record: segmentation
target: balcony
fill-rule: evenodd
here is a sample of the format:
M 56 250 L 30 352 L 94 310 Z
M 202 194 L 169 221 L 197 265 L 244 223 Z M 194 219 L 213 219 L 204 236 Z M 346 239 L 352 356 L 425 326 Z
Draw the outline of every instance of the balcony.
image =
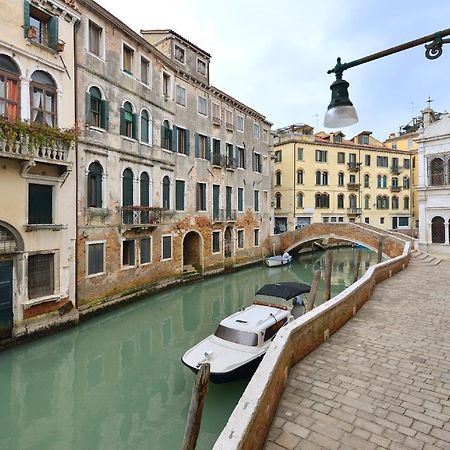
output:
M 349 182 L 348 184 L 347 182 L 347 189 L 350 191 L 358 191 L 360 188 L 360 183 L 353 182 Z
M 148 228 L 155 227 L 162 222 L 164 215 L 168 210 L 163 208 L 140 206 L 121 206 L 121 225 L 127 228 Z
M 219 126 L 219 128 L 222 124 L 222 122 L 221 118 L 217 117 L 214 117 L 213 115 L 212 120 L 213 125 Z
M 402 169 L 402 167 L 395 165 L 390 167 L 390 170 L 392 174 L 396 174 L 397 175 L 401 173 Z
M 357 216 L 361 215 L 362 211 L 362 209 L 357 207 L 349 207 L 351 208 L 347 208 L 347 214 L 350 216 Z
M 348 169 L 351 172 L 358 172 L 360 171 L 361 163 L 352 161 L 347 163 Z
M 219 153 L 215 153 L 213 152 L 211 161 L 213 166 L 222 167 L 226 166 L 225 165 L 225 156 L 224 156 Z
M 233 132 L 234 130 L 234 124 L 226 122 L 225 126 L 227 130 Z
M 400 186 L 391 186 L 390 191 L 393 193 L 397 193 L 401 191 L 402 189 L 402 187 Z
M 234 170 L 236 167 L 236 159 L 231 156 L 227 155 L 225 164 L 226 168 L 230 170 Z
M 220 210 L 217 210 L 213 211 L 213 222 L 223 222 L 236 221 L 237 215 L 237 214 L 236 210 L 218 209 Z

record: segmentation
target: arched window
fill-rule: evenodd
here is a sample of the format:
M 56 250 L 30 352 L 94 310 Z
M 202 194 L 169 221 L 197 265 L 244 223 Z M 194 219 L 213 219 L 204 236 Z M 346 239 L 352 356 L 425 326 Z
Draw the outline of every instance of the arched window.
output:
M 409 196 L 405 196 L 403 200 L 404 202 L 404 206 L 403 204 L 404 209 L 409 209 L 410 205 L 409 207 Z
M 385 188 L 387 187 L 387 176 L 385 175 L 383 175 L 382 187 Z
M 338 194 L 337 199 L 337 208 L 339 209 L 343 209 L 344 207 L 344 194 Z
M 17 119 L 19 116 L 20 82 L 20 73 L 14 61 L 9 57 L 5 55 L 0 55 L 0 115 L 3 115 L 11 119 Z
M 322 194 L 322 207 L 325 208 L 329 208 L 329 195 L 327 193 L 323 193 L 325 194 Z
M 382 188 L 382 177 L 383 176 L 379 175 L 377 177 L 377 188 Z
M 149 176 L 147 172 L 143 172 L 140 177 L 140 206 L 142 206 L 146 207 L 150 206 L 150 181 Z
M 376 199 L 376 205 L 377 209 L 383 209 L 383 197 L 380 195 L 378 195 Z
M 303 184 L 304 182 L 304 173 L 302 169 L 298 169 L 300 170 L 297 170 L 297 184 Z
M 383 195 L 383 209 L 389 209 L 389 197 L 385 195 L 384 197 Z
M 281 200 L 282 198 L 281 193 L 277 192 L 275 195 L 275 208 L 280 209 L 281 207 Z
M 103 169 L 99 162 L 92 162 L 89 166 L 88 170 L 87 191 L 88 207 L 102 208 L 102 187 Z
M 280 172 L 279 170 L 275 172 L 275 185 L 277 186 L 281 185 L 281 170 Z
M 364 186 L 365 188 L 369 188 L 370 186 L 370 176 L 369 174 L 365 174 L 364 177 Z
M 298 194 L 297 192 L 297 208 L 303 208 L 303 197 L 304 199 L 303 193 L 299 192 Z
M 87 110 L 86 115 L 87 113 L 86 122 L 91 126 L 100 128 L 107 129 L 107 117 L 108 113 L 107 102 L 102 101 L 102 96 L 100 91 L 98 87 L 92 86 L 87 94 L 87 104 L 86 106 Z
M 322 174 L 322 185 L 327 186 L 328 184 L 328 172 L 326 171 L 325 170 Z
M 122 178 L 122 220 L 124 224 L 129 224 L 133 223 L 133 210 L 128 207 L 133 206 L 133 181 L 134 177 L 131 169 L 128 168 L 123 171 Z
M 364 209 L 370 209 L 370 195 L 365 195 L 364 200 Z
M 38 70 L 32 74 L 30 85 L 31 97 L 31 121 L 53 127 L 57 125 L 56 85 L 54 80 L 45 72 Z
M 141 142 L 148 144 L 150 139 L 150 121 L 149 114 L 146 110 L 142 110 L 140 120 Z
M 393 196 L 392 199 L 392 209 L 399 209 L 399 200 L 397 196 Z
M 321 173 L 320 171 L 316 171 L 315 178 L 315 184 L 317 185 L 321 185 Z
M 431 222 L 431 237 L 432 243 L 445 243 L 445 222 L 443 218 L 439 216 L 434 216 Z
M 403 188 L 405 189 L 409 189 L 410 187 L 410 180 L 408 176 L 404 176 L 403 179 Z
M 123 106 L 120 110 L 120 134 L 127 137 L 131 138 L 136 139 L 137 132 L 136 127 L 136 116 L 133 112 L 133 108 L 130 102 L 126 101 Z
M 430 163 L 430 185 L 434 186 L 443 185 L 444 183 L 444 161 L 440 158 L 434 158 Z
M 162 207 L 166 209 L 170 209 L 170 180 L 168 176 L 164 176 L 162 182 Z
M 356 195 L 352 194 L 350 195 L 349 196 L 349 207 L 352 208 L 356 208 L 357 206 L 357 199 Z
M 322 203 L 321 200 L 321 195 L 320 193 L 316 193 L 315 196 L 315 206 L 316 208 L 320 208 L 322 207 L 321 204 Z
M 172 130 L 171 130 L 169 122 L 165 119 L 162 124 L 161 131 L 161 148 L 169 150 L 173 149 L 172 148 Z
M 338 175 L 338 186 L 344 186 L 344 174 L 343 172 L 339 172 Z

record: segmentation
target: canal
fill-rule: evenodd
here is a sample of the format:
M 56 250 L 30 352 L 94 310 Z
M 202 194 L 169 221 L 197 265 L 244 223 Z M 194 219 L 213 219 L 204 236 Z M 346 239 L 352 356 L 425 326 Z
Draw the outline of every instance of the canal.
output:
M 212 332 L 222 318 L 252 302 L 255 291 L 265 283 L 283 281 L 311 282 L 314 271 L 324 267 L 324 252 L 294 257 L 294 262 L 288 267 L 270 269 L 259 266 L 169 290 L 86 322 L 78 327 L 0 353 L 0 449 L 14 450 L 115 449 L 177 450 L 181 445 L 192 387 L 195 377 L 180 361 L 180 357 L 187 349 Z M 248 379 L 224 385 L 210 385 L 197 450 L 209 450 L 224 426 L 244 389 Z M 352 283 L 355 249 L 342 248 L 334 252 L 332 293 L 336 294 Z M 361 274 L 372 264 L 376 263 L 376 253 L 363 251 Z

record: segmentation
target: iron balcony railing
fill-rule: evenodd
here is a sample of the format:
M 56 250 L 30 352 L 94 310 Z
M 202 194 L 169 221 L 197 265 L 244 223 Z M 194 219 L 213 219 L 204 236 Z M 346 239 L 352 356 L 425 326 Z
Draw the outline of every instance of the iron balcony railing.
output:
M 226 168 L 231 169 L 235 169 L 236 167 L 236 159 L 231 156 L 227 155 L 226 158 Z
M 391 186 L 390 191 L 394 193 L 397 193 L 401 191 L 402 189 L 402 187 L 400 186 Z
M 236 210 L 226 209 L 220 209 L 216 210 L 213 210 L 213 220 L 214 222 L 218 222 L 235 221 L 237 217 L 237 213 Z
M 213 151 L 212 158 L 212 165 L 217 166 L 224 167 L 225 165 L 225 157 L 219 153 L 214 153 Z
M 144 226 L 160 224 L 162 221 L 164 213 L 168 211 L 167 209 L 163 208 L 140 206 L 121 206 L 121 222 L 123 225 Z
M 347 214 L 352 215 L 360 215 L 362 213 L 362 209 L 358 207 L 349 207 L 351 208 L 347 208 Z
M 354 161 L 346 163 L 348 164 L 348 170 L 352 172 L 358 172 L 360 169 L 361 163 L 359 162 L 352 162 Z
M 353 182 L 349 182 L 348 184 L 347 182 L 347 188 L 352 191 L 359 190 L 360 186 L 361 186 L 360 183 Z
M 397 165 L 394 165 L 390 167 L 390 170 L 392 174 L 398 174 L 402 171 L 402 167 L 401 167 Z

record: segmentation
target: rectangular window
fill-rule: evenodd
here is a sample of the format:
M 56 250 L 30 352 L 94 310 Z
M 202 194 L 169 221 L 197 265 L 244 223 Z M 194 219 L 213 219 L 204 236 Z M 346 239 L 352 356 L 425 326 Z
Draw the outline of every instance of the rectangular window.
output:
M 96 25 L 96 24 L 89 20 L 89 52 L 99 57 L 101 56 L 101 48 L 102 32 L 102 28 Z
M 258 153 L 253 153 L 253 170 L 256 172 L 262 173 L 262 162 L 261 155 Z
M 29 15 L 24 19 L 28 22 L 25 27 L 26 37 L 40 44 L 54 49 L 58 41 L 58 18 L 48 14 L 41 10 L 31 5 L 29 7 Z
M 134 50 L 124 44 L 123 47 L 123 55 L 122 68 L 124 72 L 130 75 L 132 75 L 132 68 L 133 60 Z
M 299 161 L 303 161 L 303 148 L 297 148 L 297 160 Z
M 243 204 L 244 194 L 244 188 L 238 188 L 238 193 L 237 204 L 238 212 L 243 212 L 244 208 Z
M 122 265 L 123 267 L 130 266 L 134 266 L 135 264 L 135 241 L 133 240 L 124 240 L 122 243 Z
M 369 225 L 370 221 L 369 217 L 365 217 L 364 220 L 367 225 L 368 223 Z
M 370 166 L 371 164 L 371 155 L 366 154 L 365 157 L 365 166 Z
M 225 121 L 228 129 L 233 127 L 233 114 L 231 110 L 226 109 L 225 112 Z
M 198 134 L 196 134 L 196 155 L 194 156 L 201 158 L 210 160 L 210 141 L 209 137 L 204 135 Z
M 162 239 L 162 259 L 164 260 L 171 259 L 172 257 L 172 236 L 163 236 Z
M 198 113 L 199 113 L 206 116 L 207 114 L 207 99 L 203 97 L 199 96 L 198 97 Z
M 197 183 L 197 203 L 196 201 L 197 207 L 197 211 L 206 211 L 207 208 L 206 203 L 206 191 L 207 187 L 206 183 Z
M 257 212 L 259 211 L 259 192 L 258 190 L 254 190 L 254 211 Z
M 398 220 L 398 226 L 401 227 L 408 227 L 409 225 L 409 218 L 407 217 L 399 217 Z
M 212 118 L 218 120 L 222 119 L 221 118 L 220 109 L 220 105 L 216 103 L 212 102 Z
M 212 253 L 216 253 L 220 252 L 220 231 L 213 231 L 212 236 Z
M 165 98 L 169 98 L 170 96 L 170 75 L 166 73 L 163 73 L 163 81 L 162 85 L 163 91 L 163 95 Z
M 384 217 L 381 217 L 380 220 L 380 224 L 384 224 Z
M 176 196 L 175 203 L 176 201 L 175 208 L 178 211 L 184 211 L 185 207 L 185 181 L 181 180 L 176 180 L 175 185 L 175 194 Z
M 197 72 L 201 74 L 206 76 L 207 68 L 206 62 L 200 59 L 197 59 Z
M 90 275 L 104 273 L 104 243 L 88 243 L 88 267 L 87 274 Z
M 237 167 L 245 169 L 246 167 L 245 149 L 241 147 L 237 147 Z
M 146 85 L 150 85 L 150 62 L 146 59 L 142 57 L 141 58 L 141 82 Z
M 348 160 L 349 163 L 355 164 L 357 159 L 356 156 L 358 156 L 354 153 L 351 153 L 347 156 L 349 157 Z
M 362 135 L 361 139 L 361 143 L 364 145 L 368 145 L 369 143 L 369 136 L 367 135 Z
M 185 49 L 184 49 L 177 45 L 175 45 L 175 49 L 174 51 L 175 55 L 175 59 L 179 62 L 185 64 L 186 61 L 185 56 Z
M 28 224 L 53 224 L 53 185 L 34 184 L 30 183 L 29 186 L 28 209 Z
M 239 249 L 245 248 L 244 247 L 244 230 L 238 230 L 237 233 L 237 245 Z
M 275 158 L 274 162 L 277 163 L 282 161 L 282 151 L 280 150 L 278 150 L 274 152 Z
M 183 87 L 179 85 L 176 85 L 176 103 L 183 106 L 186 106 L 186 89 Z
M 344 163 L 345 163 L 345 153 L 343 152 L 338 152 L 337 155 L 337 163 L 341 164 Z
M 255 138 L 260 138 L 261 128 L 260 130 L 260 125 L 258 123 L 254 122 L 253 129 L 253 134 Z
M 238 115 L 237 114 L 236 121 L 236 129 L 239 131 L 243 132 L 244 130 L 244 116 Z
M 151 239 L 150 237 L 148 238 L 144 238 L 140 240 L 140 263 L 143 264 L 151 262 Z
M 44 254 L 28 255 L 28 299 L 38 298 L 55 294 L 54 293 L 54 253 Z
M 316 150 L 315 155 L 315 160 L 318 162 L 327 162 L 327 151 L 323 150 Z
M 176 130 L 176 148 L 178 152 L 178 153 L 182 154 L 189 155 L 190 143 L 190 137 L 189 130 L 182 128 L 178 127 L 174 127 L 174 130 Z
M 388 167 L 388 157 L 381 156 L 377 156 L 377 167 Z
M 257 247 L 259 246 L 259 229 L 254 229 L 254 246 Z
M 403 165 L 404 169 L 405 169 L 409 170 L 410 168 L 410 159 L 406 158 L 404 158 L 403 161 Z

